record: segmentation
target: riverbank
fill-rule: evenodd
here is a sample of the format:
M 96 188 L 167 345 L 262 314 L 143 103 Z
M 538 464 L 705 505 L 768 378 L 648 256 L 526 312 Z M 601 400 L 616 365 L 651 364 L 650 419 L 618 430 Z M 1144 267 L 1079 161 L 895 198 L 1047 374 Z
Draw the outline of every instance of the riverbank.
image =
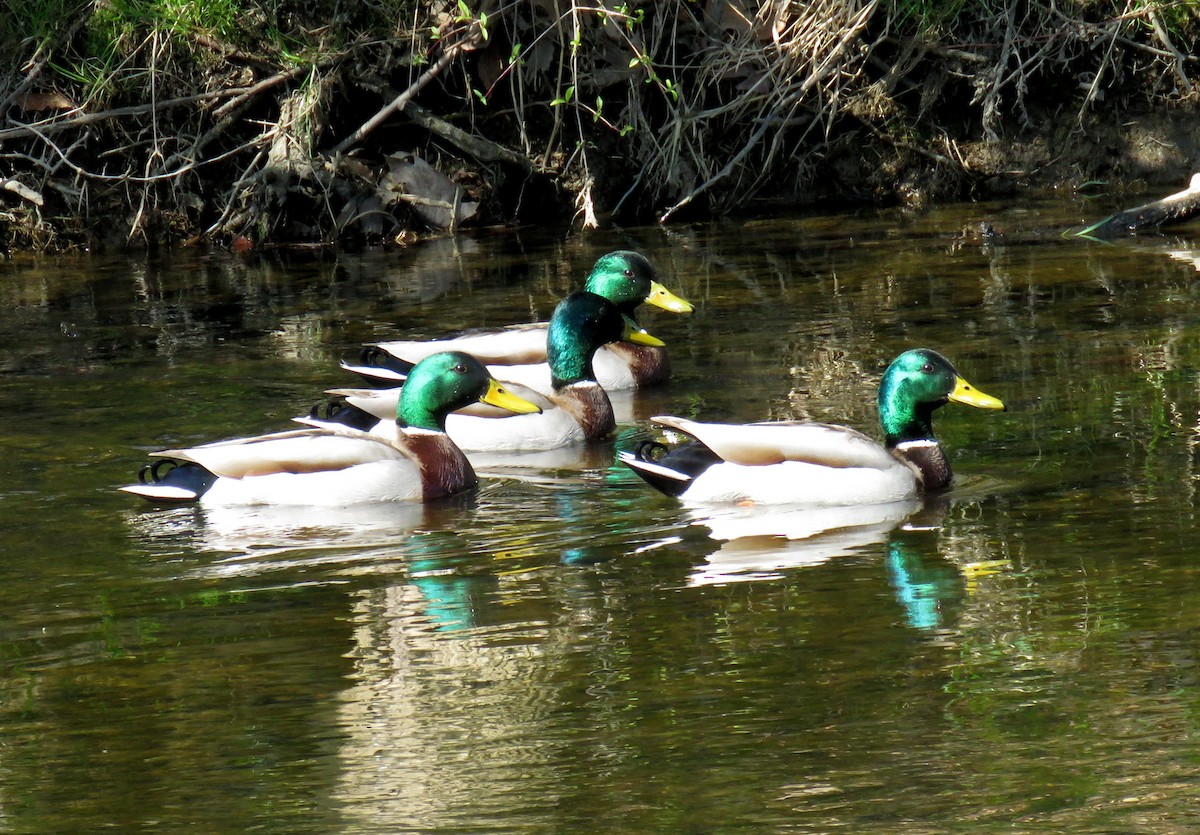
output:
M 48 2 L 9 15 L 3 40 L 19 69 L 0 80 L 0 246 L 6 249 L 153 247 L 204 241 L 239 248 L 404 242 L 427 231 L 490 224 L 596 225 L 657 219 L 664 222 L 771 206 L 898 201 L 910 204 L 1031 189 L 1072 188 L 1095 182 L 1184 185 L 1200 161 L 1197 47 L 1200 13 L 1185 5 L 1152 3 L 1133 11 L 1112 0 L 1055 6 L 1006 0 L 981 11 L 972 4 L 828 0 L 794 5 L 749 2 L 579 3 L 541 0 L 498 6 L 485 2 L 342 4 L 321 2 L 273 4 L 89 3 Z

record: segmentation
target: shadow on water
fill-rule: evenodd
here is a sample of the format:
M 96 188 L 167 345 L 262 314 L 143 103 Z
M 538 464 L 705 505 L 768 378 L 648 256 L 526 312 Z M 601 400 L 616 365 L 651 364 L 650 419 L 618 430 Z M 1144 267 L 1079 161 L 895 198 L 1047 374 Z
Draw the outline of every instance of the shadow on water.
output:
M 9 419 L 0 440 L 0 526 L 11 555 L 1 563 L 0 828 L 30 831 L 246 826 L 299 832 L 628 831 L 1161 831 L 1195 824 L 1197 681 L 1196 451 L 1200 432 L 1200 245 L 1189 232 L 1101 244 L 1061 239 L 1059 230 L 1105 213 L 1082 203 L 1052 202 L 755 220 L 587 234 L 564 242 L 529 233 L 446 239 L 395 252 L 311 256 L 181 252 L 162 259 L 15 259 L 0 265 L 0 406 Z M 117 494 L 152 450 L 280 429 L 345 380 L 335 366 L 362 343 L 544 319 L 599 254 L 620 247 L 645 251 L 667 285 L 698 304 L 687 318 L 646 311 L 644 321 L 672 347 L 673 381 L 624 399 L 616 441 L 544 460 L 479 459 L 480 490 L 427 507 L 366 506 L 340 510 L 153 508 Z M 687 507 L 649 490 L 614 457 L 656 433 L 647 418 L 668 413 L 708 420 L 813 419 L 847 424 L 876 436 L 875 387 L 888 360 L 917 344 L 942 350 L 972 382 L 1009 404 L 1005 415 L 945 407 L 935 421 L 959 478 L 943 501 L 843 511 Z M 1001 234 L 978 238 L 981 219 Z

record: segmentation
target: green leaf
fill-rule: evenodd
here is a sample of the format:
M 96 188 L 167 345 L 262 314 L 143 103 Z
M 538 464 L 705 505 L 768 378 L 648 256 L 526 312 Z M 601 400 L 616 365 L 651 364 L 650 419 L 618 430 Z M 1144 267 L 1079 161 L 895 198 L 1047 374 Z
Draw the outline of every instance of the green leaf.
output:
M 569 103 L 573 98 L 575 89 L 574 84 L 566 88 L 561 96 L 555 99 L 551 102 L 551 106 L 557 106 Z

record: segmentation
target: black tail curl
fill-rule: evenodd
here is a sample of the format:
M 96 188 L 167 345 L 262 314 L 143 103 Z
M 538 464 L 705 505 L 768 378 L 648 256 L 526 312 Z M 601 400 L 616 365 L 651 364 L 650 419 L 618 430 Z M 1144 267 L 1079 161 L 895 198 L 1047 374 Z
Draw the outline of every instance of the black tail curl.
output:
M 193 500 L 197 499 L 210 489 L 217 479 L 216 475 L 199 465 L 191 462 L 183 462 L 170 459 L 158 459 L 142 467 L 139 471 L 138 478 L 140 483 L 148 485 L 160 485 L 194 492 Z
M 657 463 L 670 453 L 670 448 L 661 442 L 653 440 L 643 440 L 637 444 L 634 451 L 634 455 L 638 460 L 649 463 Z
M 673 448 L 654 440 L 645 440 L 638 443 L 633 453 L 636 462 L 626 462 L 648 484 L 666 495 L 677 497 L 686 492 L 694 479 L 715 464 L 723 460 L 708 447 L 698 441 L 691 441 Z M 679 477 L 672 477 L 663 473 L 660 469 L 638 467 L 637 461 L 679 473 Z
M 394 356 L 378 346 L 367 346 L 360 352 L 360 364 L 366 368 L 376 368 L 388 371 L 406 378 L 416 364 Z M 361 377 L 372 385 L 387 388 L 395 387 L 398 383 L 393 379 L 382 379 L 360 372 Z
M 171 459 L 157 459 L 141 467 L 138 473 L 138 481 L 143 484 L 157 484 L 162 483 L 165 476 L 172 470 L 180 466 L 182 463 Z
M 309 411 L 309 417 L 316 420 L 338 423 L 362 431 L 369 431 L 380 421 L 375 416 L 357 407 L 340 400 L 334 399 L 316 405 Z

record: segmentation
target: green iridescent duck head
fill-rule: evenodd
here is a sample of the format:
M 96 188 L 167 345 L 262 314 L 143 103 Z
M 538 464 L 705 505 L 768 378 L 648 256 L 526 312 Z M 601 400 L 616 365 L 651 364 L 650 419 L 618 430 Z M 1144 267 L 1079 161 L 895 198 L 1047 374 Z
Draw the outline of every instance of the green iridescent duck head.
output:
M 887 446 L 892 447 L 905 442 L 934 440 L 931 418 L 934 411 L 950 401 L 987 409 L 1006 409 L 1001 401 L 976 389 L 961 376 L 947 358 L 930 349 L 915 349 L 904 352 L 889 365 L 883 376 L 878 393 L 879 415 Z
M 538 406 L 507 391 L 474 356 L 460 352 L 440 352 L 423 359 L 413 367 L 403 387 L 397 408 L 397 422 L 403 426 L 444 432 L 446 417 L 449 413 L 478 401 L 521 414 L 541 412 Z
M 614 251 L 602 256 L 596 262 L 586 280 L 584 290 L 601 296 L 613 302 L 624 315 L 632 317 L 636 308 L 643 302 L 671 312 L 690 313 L 694 307 L 688 302 L 670 291 L 658 281 L 656 272 L 647 258 L 635 251 Z
M 618 309 L 617 305 L 605 297 L 590 292 L 582 291 L 570 295 L 557 306 L 550 321 L 547 339 L 547 354 L 554 388 L 577 382 L 596 379 L 591 363 L 593 356 L 600 347 L 611 342 L 628 341 L 638 344 L 662 347 L 664 343 L 641 329 Z

